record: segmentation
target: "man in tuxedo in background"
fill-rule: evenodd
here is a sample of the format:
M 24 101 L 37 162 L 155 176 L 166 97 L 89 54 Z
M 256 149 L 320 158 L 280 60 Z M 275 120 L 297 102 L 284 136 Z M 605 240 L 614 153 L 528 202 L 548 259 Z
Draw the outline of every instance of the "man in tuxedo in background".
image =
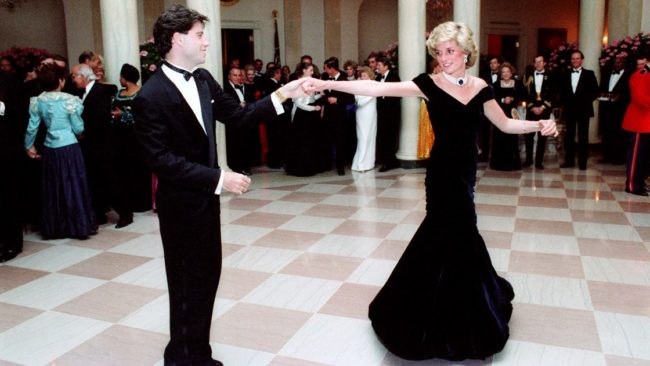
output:
M 376 153 L 377 163 L 382 165 L 379 169 L 380 172 L 385 172 L 399 167 L 399 162 L 396 156 L 399 140 L 399 136 L 401 121 L 401 97 L 377 97 L 377 120 Z M 380 82 L 399 82 L 400 78 L 395 71 L 390 69 L 390 60 L 384 56 L 379 56 L 376 60 L 377 75 L 376 80 Z
M 354 95 L 333 90 L 325 90 L 322 97 L 317 101 L 324 107 L 323 116 L 325 124 L 330 131 L 331 135 L 331 139 L 334 149 L 335 159 L 335 163 L 337 174 L 341 176 L 345 174 L 346 154 L 346 128 L 345 123 L 347 119 L 347 106 L 355 103 Z M 337 81 L 346 81 L 347 79 L 343 72 L 339 68 L 339 60 L 335 57 L 330 57 L 324 63 L 324 72 L 322 78 Z
M 625 70 L 625 59 L 620 57 L 615 59 L 611 69 L 604 72 L 602 76 L 599 91 L 599 120 L 602 137 L 602 142 L 604 155 L 601 162 L 615 164 L 625 164 L 627 137 L 621 126 L 627 108 L 630 101 L 629 79 L 630 73 Z
M 571 71 L 565 74 L 560 81 L 559 90 L 561 103 L 563 107 L 563 116 L 566 122 L 565 147 L 565 158 L 561 168 L 575 167 L 575 153 L 576 147 L 575 138 L 577 129 L 578 139 L 578 164 L 580 170 L 586 170 L 588 157 L 588 143 L 589 119 L 594 116 L 593 101 L 596 99 L 598 91 L 598 84 L 594 72 L 586 69 L 582 67 L 584 56 L 581 51 L 577 50 L 572 52 L 570 60 L 572 68 Z
M 268 149 L 267 154 L 267 166 L 272 169 L 282 169 L 284 164 L 286 147 L 286 133 L 289 123 L 290 114 L 286 113 L 264 121 L 265 123 Z M 264 95 L 271 95 L 277 90 L 282 87 L 281 81 L 281 68 L 273 63 L 268 63 L 266 76 L 263 85 Z
M 480 149 L 480 153 L 478 157 L 478 162 L 486 162 L 489 160 L 492 131 L 492 124 L 486 117 L 481 117 L 478 134 L 477 143 Z M 490 87 L 500 79 L 498 70 L 503 60 L 499 57 L 490 57 L 488 64 L 488 72 L 484 73 L 481 78 L 485 80 Z
M 83 90 L 82 98 L 84 109 L 81 116 L 84 122 L 84 129 L 83 136 L 80 140 L 85 162 L 88 181 L 93 206 L 96 216 L 97 223 L 101 225 L 107 222 L 106 214 L 109 210 L 110 190 L 110 169 L 112 159 L 111 155 L 112 149 L 109 142 L 112 105 L 112 99 L 115 95 L 115 86 L 100 83 L 96 81 L 96 76 L 91 67 L 86 64 L 77 64 L 72 69 L 72 80 L 78 88 Z
M 225 93 L 207 70 L 197 67 L 205 61 L 209 43 L 204 32 L 205 16 L 181 5 L 173 5 L 158 18 L 153 31 L 156 45 L 164 59 L 164 64 L 144 85 L 134 103 L 136 131 L 145 160 L 159 179 L 156 201 L 164 254 L 170 305 L 170 340 L 165 350 L 164 364 L 182 366 L 189 365 L 214 366 L 223 364 L 213 359 L 209 342 L 212 311 L 221 271 L 220 194 L 223 190 L 239 194 L 246 192 L 251 179 L 239 173 L 222 171 L 218 165 L 215 129 L 216 119 L 225 124 L 249 125 L 261 120 L 269 120 L 284 111 L 281 104 L 285 98 L 304 96 L 300 80 L 279 88 L 272 95 L 253 103 L 247 103 L 245 107 Z
M 226 125 L 226 132 L 227 161 L 229 166 L 233 171 L 246 175 L 251 175 L 251 166 L 248 157 L 247 151 L 250 147 L 246 137 L 250 132 L 246 129 L 241 129 L 234 125 Z M 243 107 L 246 103 L 246 95 L 243 72 L 239 67 L 233 67 L 228 72 L 227 80 L 224 84 L 224 92 L 229 95 Z
M 531 83 L 528 84 L 527 111 L 527 120 L 536 121 L 550 118 L 556 97 L 556 89 L 551 76 L 545 71 L 546 63 L 543 55 L 537 55 L 534 59 L 534 66 L 535 70 L 532 76 Z M 544 169 L 543 164 L 547 137 L 538 132 L 524 134 L 525 139 L 526 157 L 523 167 L 530 167 L 533 163 L 533 148 L 535 135 L 537 135 L 537 145 L 535 155 L 535 167 L 540 170 Z
M 0 181 L 0 263 L 13 259 L 23 251 L 23 234 L 22 221 L 23 193 L 21 186 L 22 172 L 26 159 L 25 150 L 23 145 L 26 125 L 21 122 L 19 109 L 27 107 L 22 103 L 18 92 L 20 85 L 13 75 L 0 70 L 0 164 L 5 173 Z

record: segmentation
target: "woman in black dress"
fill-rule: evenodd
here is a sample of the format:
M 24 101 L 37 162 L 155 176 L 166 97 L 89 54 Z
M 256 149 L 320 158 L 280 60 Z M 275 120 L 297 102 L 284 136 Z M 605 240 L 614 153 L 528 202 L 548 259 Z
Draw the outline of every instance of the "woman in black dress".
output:
M 416 97 L 425 98 L 436 139 L 428 159 L 425 184 L 427 199 L 427 215 L 384 286 L 370 305 L 369 316 L 376 333 L 384 345 L 397 356 L 414 360 L 436 358 L 459 360 L 467 358 L 482 359 L 500 351 L 509 337 L 508 322 L 512 312 L 513 289 L 506 280 L 498 276 L 492 265 L 484 242 L 477 229 L 475 206 L 473 201 L 477 159 L 476 136 L 482 113 L 504 132 L 514 134 L 540 131 L 545 135 L 555 135 L 557 131 L 554 121 L 522 121 L 509 119 L 497 104 L 489 87 L 483 80 L 467 74 L 466 69 L 475 63 L 479 55 L 472 38 L 472 31 L 462 23 L 446 22 L 435 28 L 427 41 L 428 50 L 442 67 L 442 72 L 435 75 L 421 74 L 411 81 L 384 83 L 363 80 L 341 82 L 313 80 L 307 91 L 333 89 L 357 95 Z
M 493 129 L 492 151 L 490 157 L 490 168 L 502 171 L 512 171 L 521 170 L 521 162 L 519 154 L 519 136 L 515 134 L 507 134 L 498 129 Z M 505 62 L 499 68 L 500 78 L 497 82 L 493 84 L 495 97 L 499 105 L 507 116 L 511 118 L 511 110 L 526 100 L 526 90 L 522 82 L 513 78 L 516 71 L 514 67 L 509 63 Z

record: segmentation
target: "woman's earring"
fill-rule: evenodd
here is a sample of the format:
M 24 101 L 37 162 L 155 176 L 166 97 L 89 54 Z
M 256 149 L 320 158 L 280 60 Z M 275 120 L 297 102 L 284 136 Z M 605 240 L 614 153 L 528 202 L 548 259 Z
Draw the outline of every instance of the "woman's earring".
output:
M 466 54 L 464 57 L 464 63 L 468 63 L 468 57 Z

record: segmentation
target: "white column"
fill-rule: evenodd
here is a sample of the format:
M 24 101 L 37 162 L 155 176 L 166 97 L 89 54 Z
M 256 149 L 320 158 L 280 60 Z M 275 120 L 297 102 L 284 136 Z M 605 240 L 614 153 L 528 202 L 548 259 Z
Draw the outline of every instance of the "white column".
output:
M 209 22 L 206 23 L 204 32 L 207 36 L 210 43 L 205 64 L 201 66 L 208 70 L 221 85 L 223 85 L 222 48 L 221 31 L 221 25 L 220 2 L 211 0 L 187 0 L 187 7 L 195 10 L 209 18 Z M 225 126 L 221 123 L 217 123 L 216 134 L 218 159 L 219 166 L 224 169 L 229 169 L 227 163 L 225 130 Z
M 454 0 L 453 17 L 454 22 L 461 22 L 467 25 L 473 32 L 473 39 L 476 44 L 477 50 L 480 50 L 480 42 L 481 38 L 480 33 L 480 22 L 481 0 Z M 478 66 L 478 61 L 472 68 L 468 69 L 468 73 L 474 76 L 478 76 L 479 71 Z
M 643 15 L 644 3 L 648 3 L 648 0 L 629 0 L 629 8 L 628 27 L 626 35 L 632 35 L 641 32 L 641 27 Z M 650 4 L 644 7 L 649 9 L 647 10 L 650 11 Z
M 639 31 L 639 32 L 643 31 L 646 32 L 650 31 L 650 0 L 643 0 L 641 12 L 642 13 L 641 20 L 641 25 Z
M 128 63 L 140 70 L 139 46 L 138 33 L 138 20 L 137 5 L 135 0 L 124 0 L 120 1 L 100 0 L 100 6 L 102 26 L 102 34 L 104 58 L 105 75 L 106 81 L 119 86 L 120 69 L 124 63 Z
M 425 49 L 424 38 L 426 23 L 425 16 L 426 12 L 426 0 L 398 0 L 398 33 L 399 55 L 401 62 L 399 66 L 400 80 L 410 80 L 419 74 L 425 71 Z M 399 149 L 396 155 L 399 160 L 412 161 L 417 160 L 417 146 L 419 127 L 419 121 L 420 99 L 415 97 L 402 98 L 401 107 L 401 125 L 399 143 Z
M 599 80 L 600 74 L 599 58 L 601 53 L 605 14 L 605 0 L 580 0 L 579 35 L 579 47 L 585 56 L 583 66 L 587 69 L 593 70 Z M 597 101 L 593 101 L 596 116 L 591 119 L 589 129 L 589 143 L 601 142 L 598 135 L 598 109 Z

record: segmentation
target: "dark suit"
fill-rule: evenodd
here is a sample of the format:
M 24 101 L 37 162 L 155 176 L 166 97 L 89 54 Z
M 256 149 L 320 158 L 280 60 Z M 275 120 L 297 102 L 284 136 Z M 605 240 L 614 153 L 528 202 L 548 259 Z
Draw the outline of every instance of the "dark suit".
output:
M 0 257 L 8 250 L 20 252 L 23 246 L 21 205 L 23 191 L 21 189 L 22 170 L 26 156 L 23 144 L 25 131 L 25 127 L 20 118 L 21 101 L 17 91 L 19 87 L 18 82 L 10 75 L 0 71 L 0 101 L 4 103 L 5 108 L 4 115 L 0 115 L 0 165 L 5 172 L 0 180 Z
M 257 142 L 259 146 L 259 135 L 257 126 L 250 126 L 250 128 L 242 129 L 233 124 L 226 125 L 226 137 L 227 159 L 228 165 L 233 171 L 240 172 L 249 172 L 252 165 L 251 150 L 259 151 L 259 148 L 251 146 Z M 236 102 L 240 102 L 239 96 L 230 82 L 226 80 L 223 87 L 224 92 L 233 98 Z M 244 102 L 250 101 L 250 95 L 247 100 L 248 90 L 248 86 L 243 85 L 241 91 L 244 98 Z
M 116 89 L 115 85 L 108 85 L 95 82 L 83 101 L 84 109 L 81 116 L 84 122 L 84 130 L 81 145 L 85 161 L 89 187 L 94 211 L 98 223 L 106 222 L 105 214 L 108 210 L 109 206 L 112 155 L 111 154 L 110 138 L 111 134 L 110 127 L 112 104 L 112 99 L 115 95 Z
M 531 77 L 531 81 L 528 85 L 527 96 L 527 106 L 528 110 L 526 114 L 527 120 L 534 121 L 538 121 L 544 119 L 549 119 L 556 102 L 556 88 L 551 74 L 545 71 L 541 77 L 541 92 L 537 94 L 536 71 Z M 542 167 L 543 163 L 547 137 L 542 135 L 541 132 L 525 134 L 526 158 L 525 165 L 530 165 L 533 161 L 533 148 L 535 135 L 537 135 L 537 145 L 535 155 L 535 166 Z M 540 115 L 536 115 L 531 111 L 533 107 L 544 107 L 543 111 Z
M 377 163 L 381 164 L 388 167 L 395 167 L 399 165 L 396 155 L 398 146 L 401 121 L 401 97 L 377 97 L 377 122 L 376 153 Z M 383 82 L 399 82 L 400 78 L 394 70 L 389 70 Z M 377 75 L 376 81 L 381 81 L 383 75 Z
M 561 76 L 559 87 L 560 98 L 563 109 L 563 116 L 566 124 L 565 147 L 565 158 L 564 165 L 568 167 L 574 166 L 575 162 L 575 144 L 576 128 L 578 135 L 578 161 L 580 169 L 586 170 L 588 154 L 588 141 L 589 119 L 594 116 L 593 101 L 597 98 L 598 84 L 594 72 L 583 68 L 578 81 L 575 92 L 573 92 L 571 78 L 572 72 L 570 71 Z
M 288 113 L 285 114 L 273 117 L 270 119 L 264 121 L 266 130 L 268 152 L 267 155 L 267 164 L 269 167 L 278 169 L 283 167 L 284 163 L 286 147 L 286 133 L 289 121 Z M 265 76 L 262 88 L 266 96 L 270 95 L 276 90 L 281 87 L 280 83 Z
M 277 114 L 269 97 L 254 103 L 248 104 L 242 109 L 239 103 L 226 94 L 206 70 L 199 69 L 201 75 L 195 79 L 201 106 L 205 132 L 194 113 L 178 89 L 162 70 L 154 74 L 143 87 L 134 102 L 134 109 L 136 120 L 136 134 L 140 142 L 145 160 L 159 179 L 156 198 L 170 300 L 170 341 L 165 351 L 165 361 L 181 364 L 206 364 L 211 356 L 209 341 L 212 311 L 221 271 L 220 202 L 215 192 L 222 172 L 218 165 L 215 131 L 215 119 L 225 124 L 253 124 L 260 120 L 268 120 Z
M 334 152 L 336 169 L 339 174 L 344 173 L 344 168 L 347 161 L 346 145 L 347 139 L 347 134 L 346 121 L 348 121 L 347 114 L 347 106 L 355 103 L 354 95 L 334 90 L 323 90 L 323 96 L 316 101 L 323 106 L 323 121 L 330 134 L 330 139 Z M 346 74 L 339 70 L 338 77 L 332 80 L 341 81 L 347 81 Z M 337 102 L 333 104 L 328 103 L 328 97 L 337 97 Z M 328 75 L 324 72 L 323 79 L 330 79 Z
M 599 100 L 599 125 L 602 136 L 602 141 L 605 161 L 616 164 L 625 164 L 627 137 L 621 126 L 630 99 L 629 79 L 631 74 L 629 70 L 623 72 L 610 93 L 609 88 L 609 83 L 613 72 L 605 72 L 602 77 L 599 92 L 605 95 L 612 96 L 611 100 Z
M 480 122 L 477 140 L 477 143 L 481 151 L 480 155 L 478 156 L 478 160 L 482 162 L 487 162 L 489 159 L 491 142 L 492 130 L 492 122 L 488 119 L 482 115 Z M 481 78 L 485 80 L 487 84 L 491 87 L 493 86 L 492 77 L 492 73 L 487 71 Z M 496 78 L 497 82 L 500 79 L 497 72 L 496 74 Z

